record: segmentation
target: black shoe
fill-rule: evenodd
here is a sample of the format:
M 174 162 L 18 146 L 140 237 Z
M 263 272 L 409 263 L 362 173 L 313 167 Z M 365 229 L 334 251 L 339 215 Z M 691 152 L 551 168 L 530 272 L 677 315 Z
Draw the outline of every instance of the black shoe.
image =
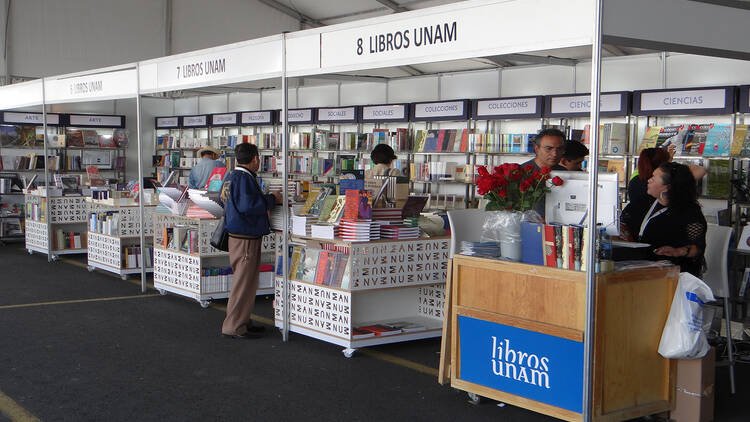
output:
M 248 333 L 261 333 L 265 332 L 265 327 L 263 326 L 257 325 L 253 325 L 252 321 L 251 323 L 246 324 L 246 328 Z
M 239 335 L 226 334 L 222 333 L 222 337 L 232 339 L 258 339 L 262 337 L 262 335 L 258 333 L 249 332 Z

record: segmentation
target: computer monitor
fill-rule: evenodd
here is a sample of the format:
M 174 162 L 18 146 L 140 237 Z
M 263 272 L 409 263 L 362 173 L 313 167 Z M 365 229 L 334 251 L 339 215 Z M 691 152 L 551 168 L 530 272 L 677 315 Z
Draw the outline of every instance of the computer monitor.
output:
M 560 186 L 553 186 L 546 195 L 545 216 L 547 222 L 567 225 L 576 224 L 586 224 L 589 187 L 589 173 L 576 171 L 552 171 L 551 177 L 559 176 L 565 182 Z M 619 234 L 619 190 L 617 173 L 610 173 L 600 172 L 598 176 L 597 223 L 606 229 L 608 234 L 613 235 Z

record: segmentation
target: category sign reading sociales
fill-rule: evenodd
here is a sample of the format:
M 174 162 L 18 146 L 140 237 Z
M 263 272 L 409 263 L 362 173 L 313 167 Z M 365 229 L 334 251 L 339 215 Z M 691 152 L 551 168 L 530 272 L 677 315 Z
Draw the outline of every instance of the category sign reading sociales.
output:
M 549 335 L 459 315 L 460 379 L 522 397 L 578 413 L 582 412 L 583 374 L 583 343 Z
M 357 116 L 356 107 L 343 107 L 341 108 L 321 108 L 317 109 L 317 122 L 321 123 L 326 122 L 356 122 Z
M 382 105 L 362 106 L 361 117 L 362 122 L 375 122 L 398 121 L 404 121 L 408 120 L 408 109 L 406 104 L 394 104 L 390 105 Z
M 634 113 L 638 115 L 658 114 L 707 113 L 724 114 L 733 112 L 734 98 L 734 87 L 722 87 L 718 88 L 675 90 L 640 91 L 635 93 L 634 102 Z

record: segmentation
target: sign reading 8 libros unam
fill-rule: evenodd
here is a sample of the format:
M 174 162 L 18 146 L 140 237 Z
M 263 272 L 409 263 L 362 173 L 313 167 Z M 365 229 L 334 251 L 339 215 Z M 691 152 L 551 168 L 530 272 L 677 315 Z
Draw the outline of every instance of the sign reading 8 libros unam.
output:
M 460 347 L 460 379 L 578 413 L 582 412 L 583 368 L 583 343 L 540 333 L 463 316 L 458 316 Z

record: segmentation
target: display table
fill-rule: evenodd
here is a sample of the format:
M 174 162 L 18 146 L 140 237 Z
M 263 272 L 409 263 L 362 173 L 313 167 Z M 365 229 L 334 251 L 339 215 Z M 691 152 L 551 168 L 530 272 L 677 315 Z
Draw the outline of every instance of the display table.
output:
M 211 300 L 228 298 L 231 287 L 232 276 L 228 253 L 213 248 L 210 244 L 210 238 L 219 220 L 215 219 L 204 219 L 168 214 L 156 213 L 153 218 L 154 222 L 154 287 L 162 294 L 169 292 L 195 299 L 205 308 Z M 277 233 L 272 233 L 263 238 L 262 252 L 264 256 L 260 259 L 264 263 L 273 263 Z M 174 234 L 175 228 L 179 228 L 186 237 L 193 237 L 192 248 L 186 247 L 185 238 L 175 243 L 164 237 L 170 233 Z M 261 282 L 258 289 L 257 295 L 274 294 L 273 278 L 269 277 L 269 283 L 265 285 Z
M 52 259 L 57 259 L 59 255 L 72 254 L 81 254 L 87 252 L 86 226 L 87 218 L 87 209 L 84 197 L 80 196 L 52 196 L 48 198 L 41 194 L 34 192 L 25 195 L 25 206 L 26 210 L 25 223 L 25 246 L 29 253 L 38 252 L 51 255 Z M 49 222 L 47 222 L 47 208 L 49 208 Z
M 123 280 L 130 274 L 140 273 L 142 264 L 146 266 L 145 272 L 153 272 L 153 217 L 156 206 L 152 205 L 144 205 L 144 220 L 146 245 L 140 246 L 140 220 L 138 204 L 128 205 L 111 205 L 89 198 L 85 198 L 88 205 L 88 271 L 99 269 L 120 275 Z
M 453 260 L 450 299 L 450 377 L 452 387 L 565 420 L 582 421 L 582 408 L 586 273 L 496 260 L 456 255 Z M 679 275 L 678 267 L 636 269 L 598 274 L 597 279 L 595 320 L 592 417 L 596 420 L 623 420 L 670 410 L 674 402 L 674 363 L 658 354 L 657 350 Z
M 442 326 L 449 244 L 449 237 L 408 240 L 382 240 L 358 243 L 335 240 L 319 240 L 307 238 L 293 238 L 291 243 L 309 249 L 333 251 L 345 254 L 345 287 L 323 285 L 290 277 L 290 311 L 289 330 L 294 332 L 342 346 L 344 355 L 350 358 L 357 348 L 375 345 L 436 337 L 440 337 Z M 361 338 L 354 334 L 354 328 L 393 321 L 410 322 L 416 329 L 392 335 L 379 335 Z M 275 299 L 275 325 L 283 328 L 284 299 L 283 294 L 283 279 L 277 276 Z

